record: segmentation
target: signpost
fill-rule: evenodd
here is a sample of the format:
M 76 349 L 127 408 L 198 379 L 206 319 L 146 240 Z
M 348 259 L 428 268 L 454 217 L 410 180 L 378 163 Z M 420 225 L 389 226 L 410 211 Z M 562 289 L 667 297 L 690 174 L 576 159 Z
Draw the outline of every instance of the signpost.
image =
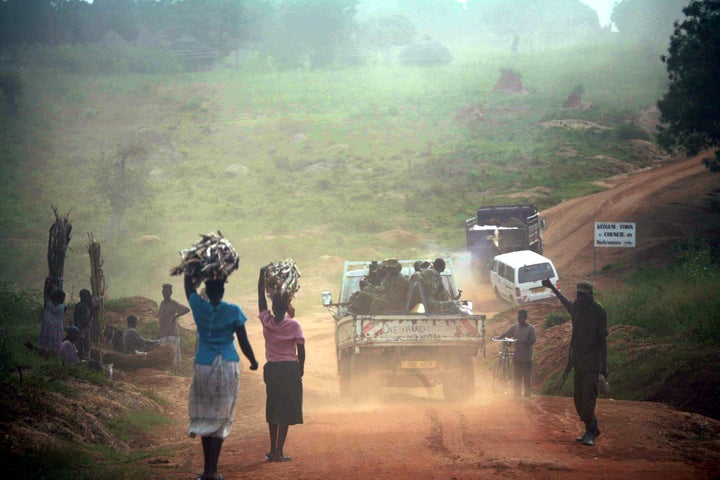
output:
M 608 247 L 631 248 L 635 249 L 633 253 L 633 266 L 636 266 L 636 224 L 633 222 L 595 222 L 594 249 L 594 274 L 596 274 L 596 259 L 598 247 Z

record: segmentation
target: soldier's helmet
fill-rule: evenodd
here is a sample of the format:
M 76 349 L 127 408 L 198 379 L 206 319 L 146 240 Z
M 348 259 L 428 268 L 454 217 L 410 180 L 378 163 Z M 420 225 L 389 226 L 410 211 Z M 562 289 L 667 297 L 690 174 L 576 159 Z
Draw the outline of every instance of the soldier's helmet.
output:
M 400 271 L 402 267 L 400 263 L 397 259 L 391 258 L 387 259 L 386 259 L 381 262 L 381 268 L 383 268 Z

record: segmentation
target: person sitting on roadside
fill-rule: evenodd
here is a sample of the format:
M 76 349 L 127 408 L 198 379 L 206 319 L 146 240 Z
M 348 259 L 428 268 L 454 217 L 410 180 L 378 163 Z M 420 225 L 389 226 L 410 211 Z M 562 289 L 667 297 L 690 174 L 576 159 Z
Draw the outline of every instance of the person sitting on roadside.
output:
M 61 343 L 59 351 L 60 356 L 63 362 L 67 364 L 75 364 L 80 362 L 78 351 L 77 344 L 81 338 L 81 333 L 79 327 L 72 325 L 66 331 L 67 334 L 63 342 Z
M 129 315 L 127 318 L 127 327 L 123 333 L 123 337 L 124 353 L 131 354 L 138 352 L 148 352 L 157 347 L 161 343 L 157 340 L 149 340 L 144 338 L 137 330 L 138 319 L 133 315 Z

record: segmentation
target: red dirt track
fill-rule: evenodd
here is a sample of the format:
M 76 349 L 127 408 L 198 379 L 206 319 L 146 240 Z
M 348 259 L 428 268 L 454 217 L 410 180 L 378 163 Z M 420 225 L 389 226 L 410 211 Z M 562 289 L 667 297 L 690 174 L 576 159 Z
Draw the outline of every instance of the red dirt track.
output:
M 244 361 L 235 425 L 220 454 L 220 471 L 226 479 L 341 479 L 536 479 L 720 479 L 720 422 L 698 415 L 675 411 L 660 404 L 599 399 L 597 413 L 602 434 L 594 447 L 586 447 L 573 440 L 582 430 L 570 398 L 537 396 L 518 399 L 492 392 L 487 380 L 488 364 L 496 346 L 488 345 L 488 358 L 477 358 L 476 398 L 465 403 L 448 403 L 442 399 L 441 389 L 384 389 L 378 399 L 356 405 L 338 395 L 332 318 L 320 306 L 298 314 L 307 338 L 307 359 L 305 379 L 304 424 L 290 427 L 285 452 L 293 461 L 271 464 L 263 460 L 268 444 L 264 412 L 265 394 L 261 371 L 251 372 Z M 718 178 L 708 174 L 696 157 L 652 170 L 623 175 L 607 181 L 608 190 L 583 198 L 567 201 L 542 213 L 547 220 L 545 253 L 554 259 L 566 288 L 579 279 L 593 279 L 592 231 L 594 221 L 635 221 L 638 229 L 638 262 L 651 261 L 656 247 L 684 236 L 677 222 L 703 211 L 698 195 L 686 200 L 690 192 L 706 192 L 718 185 Z M 190 479 L 202 470 L 201 441 L 185 436 L 189 379 L 144 369 L 127 375 L 126 380 L 143 388 L 152 388 L 171 402 L 163 408 L 180 421 L 152 434 L 147 443 L 172 447 L 168 456 L 151 459 L 159 479 Z M 632 251 L 602 251 L 598 258 L 598 268 L 611 263 L 631 265 Z M 483 293 L 481 286 L 466 289 L 477 296 L 475 309 L 484 313 L 501 307 Z M 252 317 L 247 328 L 258 358 L 264 358 L 260 323 Z M 304 292 L 315 291 L 314 285 L 303 285 Z M 254 305 L 243 305 L 247 313 L 254 313 Z M 600 289 L 605 279 L 597 277 L 596 282 Z

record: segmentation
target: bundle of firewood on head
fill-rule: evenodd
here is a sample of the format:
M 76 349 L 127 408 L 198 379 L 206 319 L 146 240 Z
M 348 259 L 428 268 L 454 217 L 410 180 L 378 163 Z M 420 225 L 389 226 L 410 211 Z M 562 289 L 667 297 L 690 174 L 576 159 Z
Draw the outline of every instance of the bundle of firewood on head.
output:
M 215 233 L 201 234 L 201 241 L 189 248 L 180 251 L 181 263 L 171 270 L 171 275 L 180 275 L 187 274 L 192 278 L 195 288 L 205 281 L 220 280 L 224 281 L 239 267 L 239 257 L 235 249 L 228 240 L 223 237 L 219 230 Z
M 71 238 L 72 226 L 69 217 L 69 213 L 63 216 L 60 215 L 56 206 L 51 206 L 56 219 L 49 231 L 48 248 L 47 252 L 48 268 L 49 272 L 45 287 L 45 293 L 53 289 L 62 290 L 64 273 L 64 263 L 67 249 Z
M 295 312 L 291 302 L 300 287 L 298 280 L 301 275 L 294 261 L 290 258 L 277 262 L 273 262 L 266 266 L 264 275 L 265 293 L 273 302 L 272 308 L 275 318 L 283 318 L 286 311 L 293 317 Z

